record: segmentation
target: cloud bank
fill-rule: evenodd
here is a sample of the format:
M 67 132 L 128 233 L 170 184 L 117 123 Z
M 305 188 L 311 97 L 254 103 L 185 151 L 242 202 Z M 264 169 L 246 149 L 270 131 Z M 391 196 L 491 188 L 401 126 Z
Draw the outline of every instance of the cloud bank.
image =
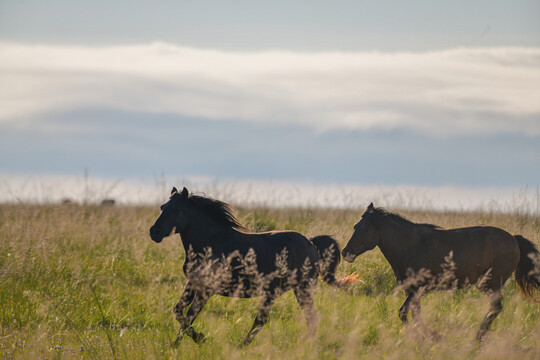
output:
M 48 175 L 38 177 L 26 176 L 0 175 L 0 203 L 26 202 L 31 203 L 57 203 L 67 199 L 80 203 L 86 202 L 99 204 L 103 199 L 113 198 L 120 204 L 133 204 L 158 205 L 166 202 L 172 186 L 186 186 L 190 191 L 214 197 L 235 205 L 252 207 L 257 206 L 280 207 L 312 207 L 356 209 L 362 212 L 371 201 L 376 205 L 396 209 L 416 209 L 446 211 L 478 211 L 529 214 L 539 216 L 538 190 L 518 187 L 489 187 L 483 188 L 450 186 L 370 185 L 319 184 L 296 182 L 226 179 L 218 182 L 215 178 L 201 177 L 163 178 L 158 181 L 138 180 L 113 180 L 93 177 Z
M 107 108 L 132 112 L 169 113 L 214 120 L 229 119 L 266 123 L 295 123 L 323 131 L 331 129 L 388 129 L 405 128 L 438 135 L 471 133 L 482 134 L 515 133 L 540 136 L 540 48 L 460 48 L 443 51 L 412 53 L 339 52 L 293 52 L 287 51 L 237 52 L 191 48 L 162 43 L 128 46 L 93 47 L 29 45 L 0 42 L 0 122 L 17 126 L 31 126 L 51 131 L 47 122 L 39 120 L 44 114 L 59 113 L 80 109 Z

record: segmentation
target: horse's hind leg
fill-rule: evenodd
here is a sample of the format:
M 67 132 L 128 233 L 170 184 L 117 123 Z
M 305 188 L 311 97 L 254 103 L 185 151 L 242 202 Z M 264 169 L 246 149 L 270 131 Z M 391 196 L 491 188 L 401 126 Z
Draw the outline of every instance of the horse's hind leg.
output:
M 251 329 L 246 336 L 244 340 L 244 347 L 250 344 L 256 335 L 261 329 L 267 321 L 270 310 L 276 298 L 270 294 L 266 294 L 268 295 L 263 295 L 259 303 L 258 308 L 258 312 Z
M 481 342 L 492 323 L 498 315 L 502 310 L 502 295 L 500 289 L 498 289 L 488 294 L 490 297 L 490 308 L 487 314 L 483 320 L 479 330 L 476 336 L 476 341 Z
M 297 300 L 304 314 L 306 321 L 309 335 L 313 337 L 316 335 L 318 323 L 318 318 L 313 302 L 313 289 L 307 288 L 309 289 L 295 289 L 294 292 Z

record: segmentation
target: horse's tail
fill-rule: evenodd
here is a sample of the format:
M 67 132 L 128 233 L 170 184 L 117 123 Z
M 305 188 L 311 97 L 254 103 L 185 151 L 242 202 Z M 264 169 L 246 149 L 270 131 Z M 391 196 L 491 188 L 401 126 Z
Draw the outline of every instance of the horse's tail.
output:
M 538 303 L 540 303 L 540 299 L 535 299 L 533 295 L 534 290 L 540 290 L 540 254 L 534 243 L 520 235 L 514 235 L 514 236 L 518 242 L 520 253 L 520 259 L 517 267 L 515 271 L 515 280 L 518 287 L 524 296 L 526 298 Z
M 356 274 L 350 275 L 340 279 L 336 278 L 335 273 L 338 266 L 341 260 L 341 252 L 337 241 L 330 236 L 326 235 L 321 235 L 310 239 L 317 249 L 317 250 L 322 261 L 321 270 L 321 276 L 323 281 L 332 286 L 337 287 L 344 287 L 359 280 Z

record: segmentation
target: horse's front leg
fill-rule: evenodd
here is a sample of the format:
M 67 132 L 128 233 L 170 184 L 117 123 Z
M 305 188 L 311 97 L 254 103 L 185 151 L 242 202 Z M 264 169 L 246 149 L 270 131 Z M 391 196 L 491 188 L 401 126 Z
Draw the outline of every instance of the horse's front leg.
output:
M 202 342 L 205 338 L 204 334 L 196 332 L 192 327 L 193 322 L 208 300 L 207 292 L 195 290 L 192 284 L 188 281 L 180 300 L 173 310 L 176 318 L 180 324 L 180 329 L 174 342 L 176 344 L 180 343 L 185 333 L 192 338 L 197 343 Z M 191 305 L 186 314 L 184 316 L 184 309 L 190 305 Z
M 193 301 L 195 296 L 195 292 L 193 288 L 191 283 L 188 281 L 185 287 L 181 297 L 179 301 L 176 305 L 173 311 L 176 319 L 180 324 L 180 329 L 175 340 L 175 343 L 179 344 L 181 341 L 184 334 L 184 328 L 186 321 L 184 314 L 185 308 L 189 306 Z
M 183 319 L 179 333 L 175 342 L 179 343 L 184 333 L 191 337 L 194 341 L 198 344 L 202 343 L 205 339 L 204 334 L 195 331 L 192 326 L 193 322 L 200 312 L 210 297 L 205 290 L 194 290 L 193 300 L 191 303 L 191 305 Z
M 411 312 L 412 321 L 416 323 L 418 319 L 420 311 L 420 306 L 418 290 L 413 288 L 406 291 L 407 298 L 399 310 L 399 317 L 402 322 L 405 326 L 410 335 L 412 335 L 417 341 L 421 341 L 423 338 L 423 334 L 419 334 L 415 326 L 410 326 L 408 319 L 408 314 L 410 310 Z
M 419 327 L 423 334 L 432 340 L 439 340 L 441 337 L 441 335 L 434 331 L 428 328 L 424 323 L 421 317 L 421 297 L 422 295 L 420 291 L 416 296 L 414 296 L 410 306 L 411 312 L 411 316 L 415 326 Z
M 405 302 L 403 304 L 399 310 L 399 317 L 403 324 L 407 326 L 408 320 L 408 314 L 410 309 L 410 305 L 412 300 L 415 295 L 415 291 L 407 291 L 406 295 L 407 295 Z

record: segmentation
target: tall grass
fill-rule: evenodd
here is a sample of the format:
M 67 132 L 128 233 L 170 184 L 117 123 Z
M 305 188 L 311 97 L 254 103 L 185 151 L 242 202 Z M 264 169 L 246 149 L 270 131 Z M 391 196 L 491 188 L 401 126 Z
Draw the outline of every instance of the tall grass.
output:
M 483 346 L 475 347 L 473 338 L 488 307 L 488 300 L 473 288 L 451 292 L 433 292 L 423 298 L 422 313 L 426 324 L 445 336 L 441 341 L 419 343 L 410 336 L 396 315 L 405 297 L 397 287 L 390 267 L 377 249 L 364 254 L 351 264 L 342 264 L 339 269 L 343 274 L 358 273 L 362 281 L 345 290 L 331 288 L 320 282 L 314 299 L 320 321 L 316 339 L 309 339 L 301 311 L 292 293 L 287 293 L 278 300 L 272 309 L 269 322 L 246 349 L 239 346 L 251 325 L 257 309 L 257 299 L 234 299 L 214 296 L 207 304 L 195 322 L 196 329 L 208 335 L 208 341 L 200 347 L 187 338 L 176 348 L 171 346 L 179 327 L 172 312 L 186 281 L 181 269 L 184 253 L 177 235 L 155 245 L 149 238 L 147 231 L 158 215 L 158 207 L 108 207 L 73 205 L 0 205 L 0 358 L 81 358 L 85 359 L 220 358 L 312 358 L 316 359 L 353 358 L 423 358 L 540 359 L 540 305 L 525 302 L 510 279 L 504 288 L 503 310 L 493 325 Z M 344 245 L 351 233 L 362 212 L 353 210 L 313 209 L 239 208 L 237 212 L 239 220 L 252 230 L 292 229 L 309 236 L 329 233 Z M 485 224 L 497 225 L 513 234 L 520 234 L 538 243 L 540 239 L 540 217 L 517 212 L 513 214 L 452 212 L 402 211 L 403 215 L 415 221 L 433 223 L 446 227 Z

